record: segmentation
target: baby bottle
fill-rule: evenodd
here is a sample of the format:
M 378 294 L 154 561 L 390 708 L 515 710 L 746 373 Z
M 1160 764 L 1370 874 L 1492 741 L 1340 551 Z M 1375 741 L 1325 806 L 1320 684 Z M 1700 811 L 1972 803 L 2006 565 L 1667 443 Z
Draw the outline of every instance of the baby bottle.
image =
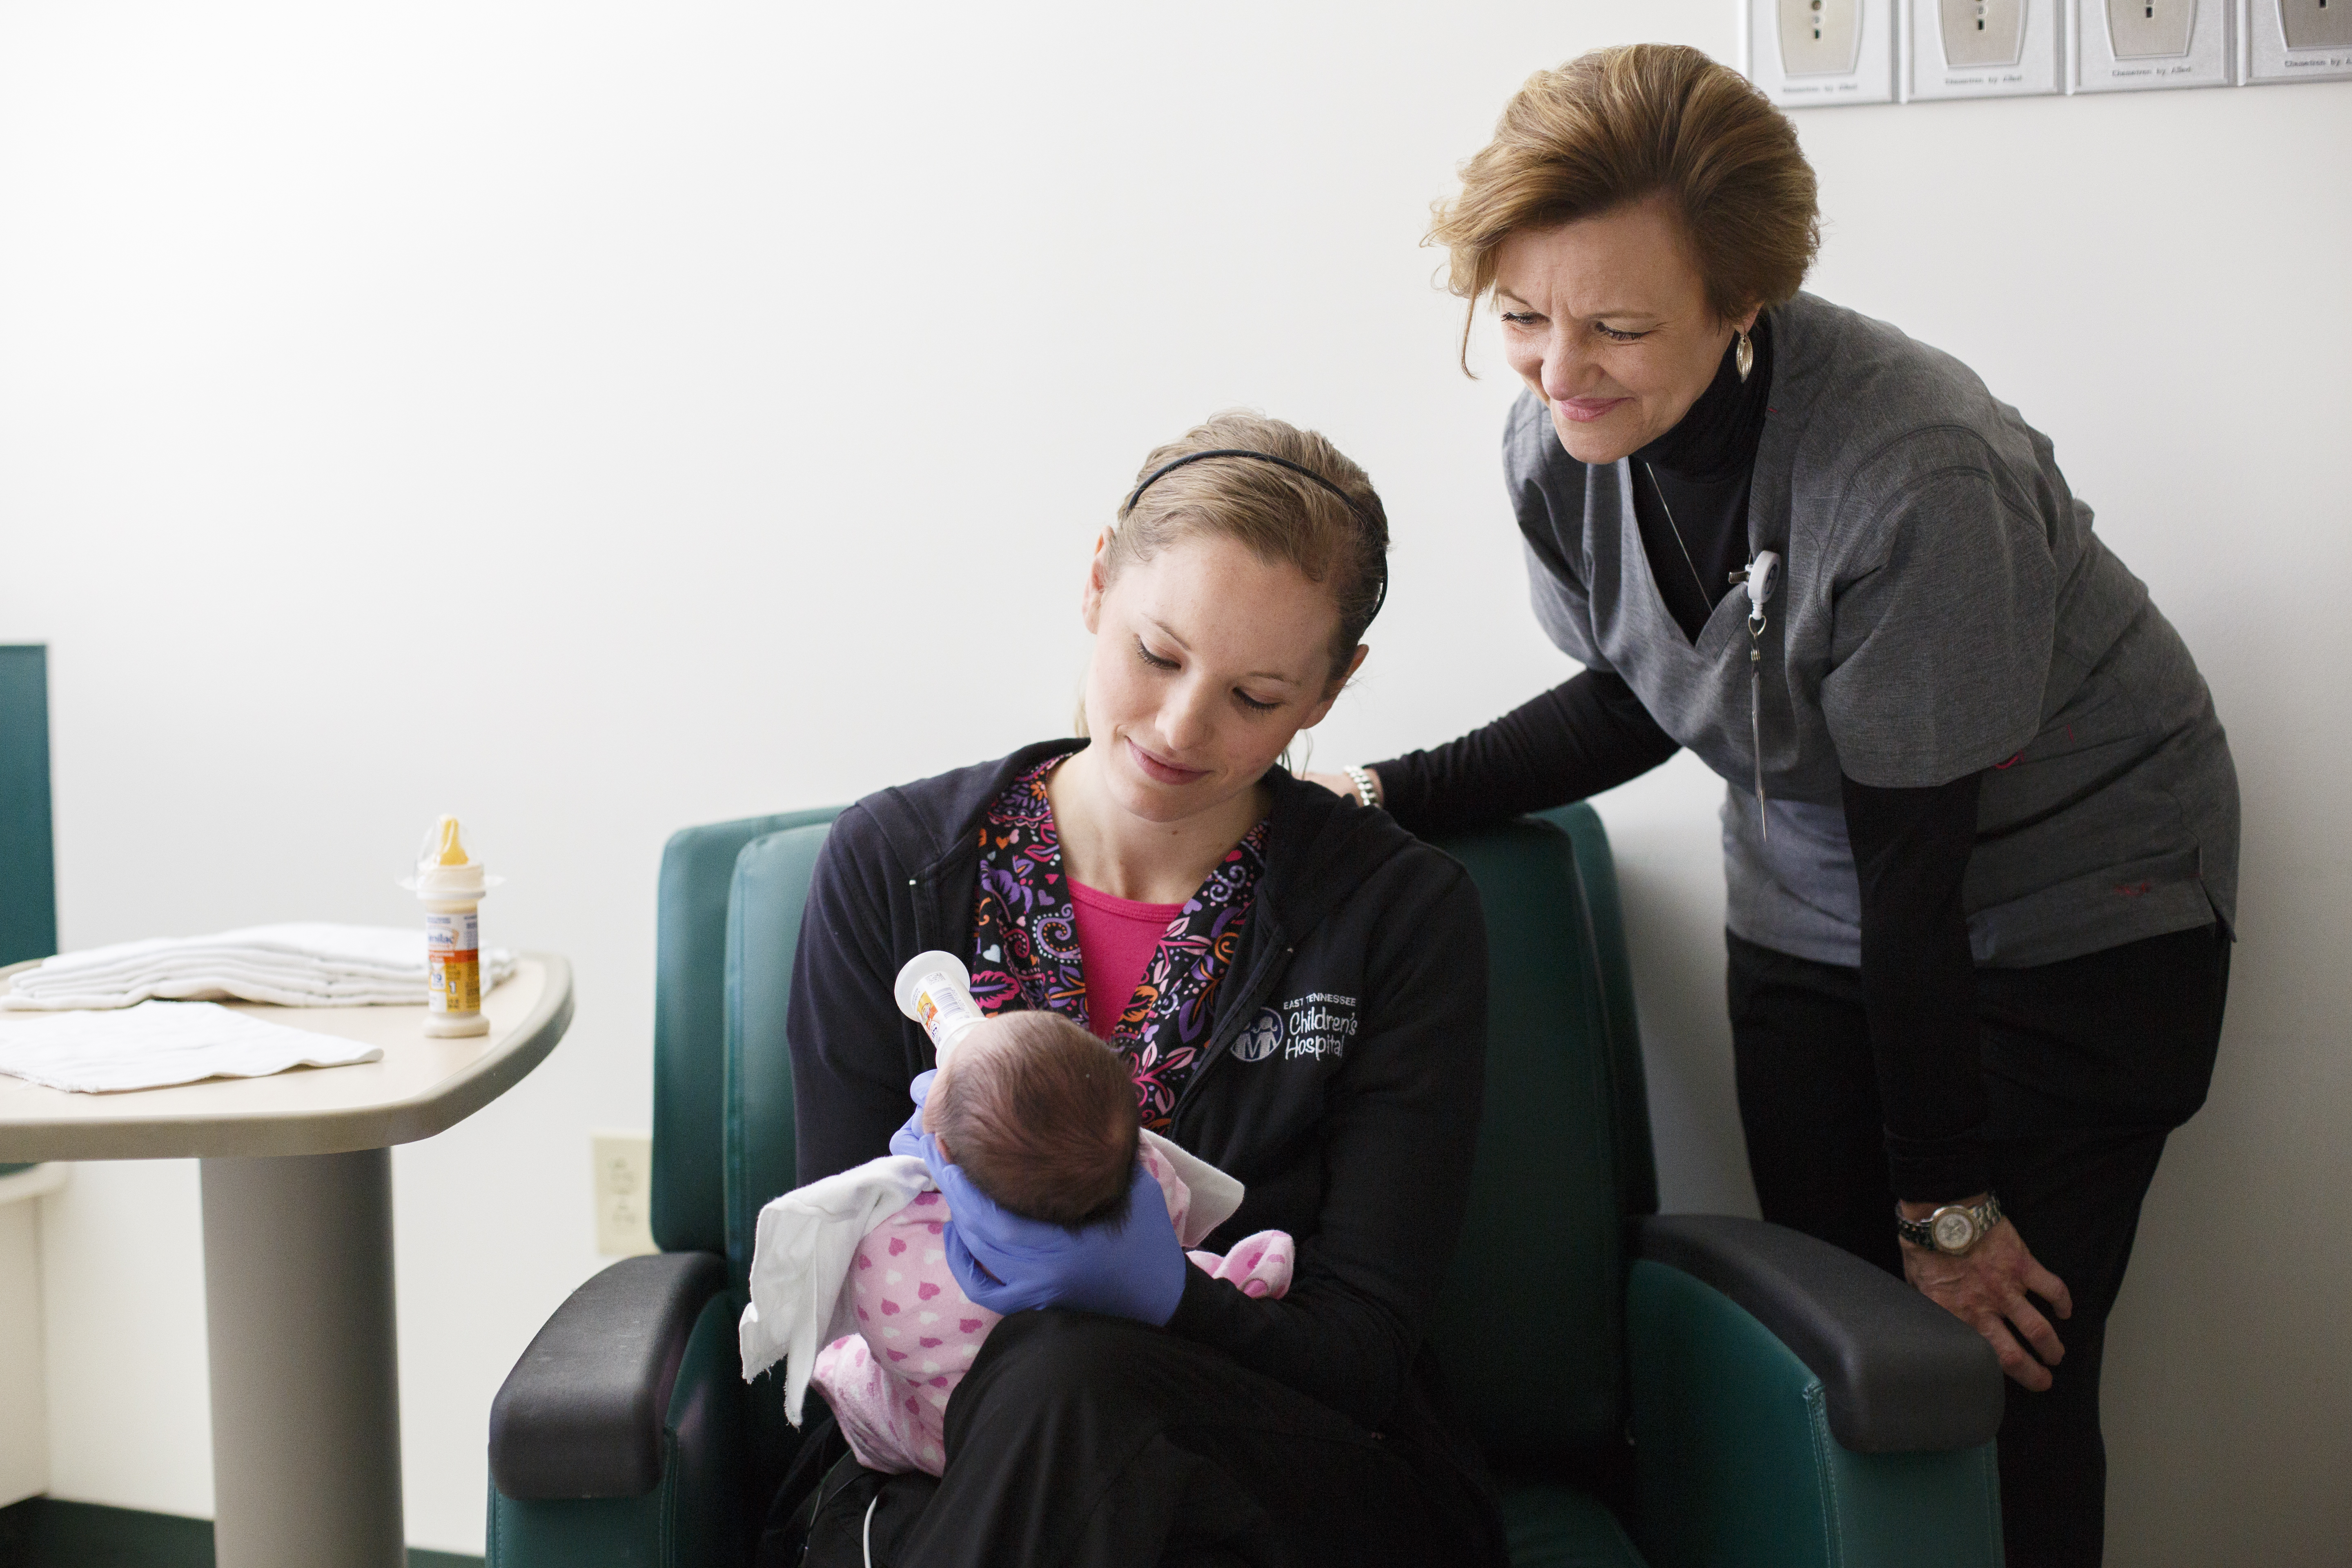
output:
M 462 843 L 457 818 L 444 815 L 427 834 L 412 886 L 425 910 L 428 1009 L 423 1031 L 429 1037 L 477 1036 L 488 1033 L 488 1022 L 482 1013 L 478 931 L 478 904 L 488 886 L 481 862 L 468 855 Z
M 967 965 L 951 953 L 935 950 L 918 954 L 902 966 L 894 984 L 894 999 L 903 1015 L 920 1023 L 930 1038 L 938 1059 L 943 1066 L 953 1042 L 963 1031 L 985 1018 L 971 994 Z

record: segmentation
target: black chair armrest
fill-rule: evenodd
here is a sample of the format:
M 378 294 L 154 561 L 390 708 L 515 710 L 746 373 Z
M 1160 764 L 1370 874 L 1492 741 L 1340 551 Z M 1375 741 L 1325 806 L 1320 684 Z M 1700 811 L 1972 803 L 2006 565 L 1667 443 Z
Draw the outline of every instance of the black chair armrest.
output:
M 1723 1215 L 1649 1215 L 1633 1221 L 1634 1253 L 1693 1276 L 1730 1298 L 1780 1340 L 1823 1384 L 1832 1434 L 1849 1450 L 1868 1453 L 1941 1451 L 1975 1447 L 1995 1436 L 2004 1407 L 2003 1376 L 1992 1350 L 1972 1329 L 1901 1280 L 1835 1247 L 1782 1226 Z
M 498 1490 L 517 1501 L 642 1496 L 662 1479 L 664 1429 L 674 1384 L 697 1318 L 708 1302 L 727 1288 L 727 1265 L 718 1254 L 698 1250 L 625 1258 L 588 1279 L 551 1315 L 510 1373 L 494 1402 L 490 1417 L 489 1466 Z

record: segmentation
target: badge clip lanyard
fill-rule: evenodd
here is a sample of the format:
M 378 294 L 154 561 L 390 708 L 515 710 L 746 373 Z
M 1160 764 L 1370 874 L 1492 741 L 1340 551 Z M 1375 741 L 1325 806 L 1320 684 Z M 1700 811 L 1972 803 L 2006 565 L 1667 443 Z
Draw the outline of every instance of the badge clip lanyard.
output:
M 1747 568 L 1728 574 L 1731 584 L 1746 587 L 1750 606 L 1746 625 L 1750 637 L 1751 700 L 1751 742 L 1754 763 L 1754 788 L 1759 812 L 1759 826 L 1763 841 L 1769 844 L 1769 817 L 1762 762 L 1760 716 L 1761 667 L 1760 637 L 1768 624 L 1764 605 L 1776 589 L 1780 559 L 1775 552 L 1759 552 Z

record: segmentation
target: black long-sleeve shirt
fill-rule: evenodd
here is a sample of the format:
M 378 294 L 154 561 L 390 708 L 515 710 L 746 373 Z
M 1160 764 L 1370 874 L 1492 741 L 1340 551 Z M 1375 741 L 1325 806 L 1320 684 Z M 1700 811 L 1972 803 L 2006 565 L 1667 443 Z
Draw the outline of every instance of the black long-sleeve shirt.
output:
M 1960 891 L 1974 838 L 1979 775 L 1970 774 L 1928 789 L 1882 789 L 1843 779 L 1843 802 L 1860 883 L 1863 985 L 1885 1117 L 1890 1174 L 1898 1197 L 1932 1202 L 1972 1195 L 1987 1187 L 1988 1169 L 1978 1130 L 1986 1113 L 1974 1005 L 1974 967 Z M 1613 672 L 1586 671 L 1455 742 L 1375 763 L 1388 811 L 1414 832 L 1433 832 L 1564 804 L 1607 789 L 1658 766 L 1679 747 Z M 1754 329 L 1757 365 L 1743 384 L 1728 352 L 1714 383 L 1672 430 L 1633 454 L 1635 514 L 1653 575 L 1677 626 L 1695 641 L 1748 555 L 1748 481 L 1769 404 L 1772 355 L 1769 318 Z

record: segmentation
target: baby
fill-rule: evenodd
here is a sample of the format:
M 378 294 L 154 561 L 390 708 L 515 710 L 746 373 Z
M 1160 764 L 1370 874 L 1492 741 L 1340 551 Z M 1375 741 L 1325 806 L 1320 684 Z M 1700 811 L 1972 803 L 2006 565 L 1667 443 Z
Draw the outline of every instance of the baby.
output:
M 944 1408 L 998 1316 L 967 1299 L 948 1266 L 942 1233 L 950 1213 L 919 1161 L 900 1154 L 876 1161 L 778 1198 L 762 1212 L 743 1331 L 746 1378 L 815 1337 L 804 1330 L 814 1313 L 826 1313 L 828 1338 L 807 1373 L 827 1400 L 858 1462 L 879 1472 L 942 1471 Z M 922 1125 L 975 1188 L 1003 1209 L 1073 1229 L 1125 1219 L 1137 1160 L 1156 1179 L 1179 1237 L 1189 1247 L 1230 1215 L 1239 1200 L 1238 1184 L 1138 1126 L 1134 1088 L 1123 1058 L 1071 1020 L 1051 1013 L 1016 1010 L 962 1027 L 946 1049 L 923 1104 Z M 1292 1238 L 1279 1231 L 1251 1236 L 1225 1257 L 1192 1251 L 1191 1261 L 1254 1297 L 1284 1295 L 1293 1268 Z M 788 1366 L 787 1413 L 798 1422 L 802 1365 Z M 1221 1189 L 1195 1213 L 1195 1183 Z

